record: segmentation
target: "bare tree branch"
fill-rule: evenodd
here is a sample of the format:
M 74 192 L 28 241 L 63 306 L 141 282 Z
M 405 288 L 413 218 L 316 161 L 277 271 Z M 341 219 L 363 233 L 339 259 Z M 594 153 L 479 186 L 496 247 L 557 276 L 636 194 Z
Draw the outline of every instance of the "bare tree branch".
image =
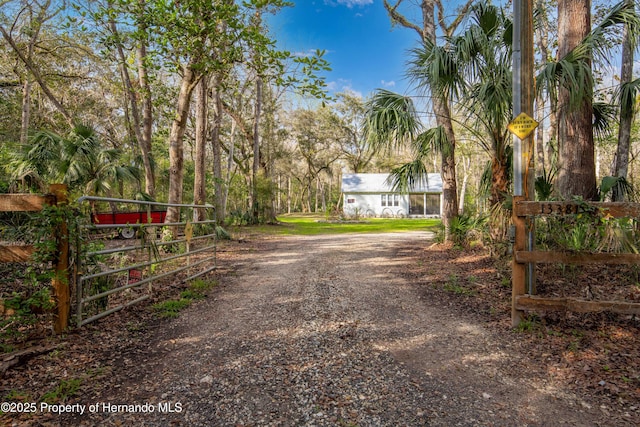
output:
M 387 1 L 389 0 L 384 0 L 384 7 L 388 12 L 393 22 L 397 23 L 404 27 L 411 29 L 417 32 L 422 39 L 424 39 L 423 29 L 419 26 L 411 22 L 403 15 L 397 10 L 403 0 L 398 0 L 396 4 L 393 6 Z
M 449 25 L 446 24 L 444 13 L 444 7 L 441 0 L 434 0 L 438 8 L 438 23 L 444 34 L 448 37 L 452 36 L 455 31 L 460 24 L 463 18 L 473 2 L 473 0 L 468 0 L 466 4 L 459 9 L 456 14 L 456 17 L 453 22 Z
M 28 58 L 24 54 L 19 48 L 14 40 L 4 27 L 0 25 L 0 32 L 2 33 L 3 37 L 11 47 L 34 77 L 36 81 L 48 98 L 59 112 L 64 116 L 70 127 L 74 127 L 73 119 L 71 115 L 51 91 L 47 84 L 45 82 L 40 72 L 34 63 Z

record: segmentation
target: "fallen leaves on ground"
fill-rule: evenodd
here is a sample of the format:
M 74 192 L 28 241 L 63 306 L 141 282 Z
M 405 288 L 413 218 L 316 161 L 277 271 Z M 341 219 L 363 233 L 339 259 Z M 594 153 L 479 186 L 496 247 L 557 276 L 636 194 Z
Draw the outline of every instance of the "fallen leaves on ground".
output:
M 404 274 L 432 302 L 502 332 L 514 343 L 513 348 L 529 355 L 530 366 L 513 366 L 514 371 L 525 369 L 548 375 L 558 387 L 575 392 L 599 404 L 603 411 L 640 411 L 640 322 L 634 317 L 621 315 L 556 313 L 536 316 L 531 314 L 518 330 L 511 327 L 511 262 L 509 258 L 495 259 L 482 248 L 461 250 L 445 245 L 426 245 L 422 247 L 399 247 L 397 256 L 414 259 Z M 56 349 L 32 358 L 25 364 L 9 369 L 0 381 L 0 392 L 5 401 L 36 402 L 47 399 L 53 402 L 63 402 L 73 394 L 89 402 L 102 389 L 109 387 L 116 389 L 121 386 L 111 380 L 113 373 L 130 365 L 144 363 L 147 355 L 140 344 L 153 328 L 162 328 L 169 320 L 159 318 L 152 308 L 153 303 L 176 297 L 185 286 L 172 283 L 150 301 L 129 308 L 100 321 L 81 328 L 73 328 L 61 337 L 42 336 L 26 344 L 43 346 L 60 345 Z M 538 271 L 539 291 L 547 295 L 582 296 L 586 287 L 595 296 L 613 296 L 633 301 L 640 299 L 640 288 L 620 285 L 629 282 L 629 272 L 609 267 L 572 270 L 550 267 Z M 227 242 L 218 253 L 219 265 L 231 266 L 237 253 L 255 249 L 252 242 Z M 36 425 L 45 425 L 49 422 L 45 413 L 20 418 Z M 234 273 L 231 267 L 216 271 L 217 276 Z M 0 415 L 0 422 L 8 422 L 8 414 Z

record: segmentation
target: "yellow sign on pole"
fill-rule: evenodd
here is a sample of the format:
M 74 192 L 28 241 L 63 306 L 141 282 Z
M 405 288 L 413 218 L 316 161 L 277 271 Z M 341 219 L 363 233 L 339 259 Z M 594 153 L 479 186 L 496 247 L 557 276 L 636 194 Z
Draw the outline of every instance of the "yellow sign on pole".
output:
M 520 113 L 508 126 L 508 130 L 513 134 L 519 138 L 524 139 L 529 136 L 534 129 L 540 124 L 525 113 Z

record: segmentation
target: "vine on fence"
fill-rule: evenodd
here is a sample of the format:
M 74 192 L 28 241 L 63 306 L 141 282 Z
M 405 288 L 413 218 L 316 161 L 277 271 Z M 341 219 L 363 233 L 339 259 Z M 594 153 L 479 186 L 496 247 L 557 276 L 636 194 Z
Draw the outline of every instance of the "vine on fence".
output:
M 73 224 L 77 216 L 70 206 L 45 206 L 41 211 L 25 213 L 0 213 L 0 231 L 1 241 L 19 242 L 33 245 L 35 250 L 29 262 L 5 264 L 0 264 L 0 272 L 4 279 L 0 288 L 0 297 L 2 304 L 0 327 L 1 351 L 11 351 L 16 346 L 38 335 L 47 334 L 51 328 L 55 303 L 51 288 L 51 283 L 56 274 L 53 264 L 58 255 L 58 246 L 54 233 L 65 224 Z M 70 238 L 73 238 L 75 227 L 70 226 Z M 63 283 L 67 281 L 66 277 L 58 277 Z

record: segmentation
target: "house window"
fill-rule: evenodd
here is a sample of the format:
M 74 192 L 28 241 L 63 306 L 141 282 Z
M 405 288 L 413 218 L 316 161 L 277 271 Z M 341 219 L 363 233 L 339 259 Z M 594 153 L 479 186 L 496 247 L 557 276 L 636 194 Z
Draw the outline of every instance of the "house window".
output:
M 384 207 L 391 207 L 393 206 L 398 207 L 399 205 L 399 195 L 395 194 L 382 194 L 381 197 L 381 206 Z
M 440 194 L 426 194 L 425 197 L 426 204 L 425 207 L 425 215 L 440 215 Z
M 399 206 L 399 195 L 395 194 L 382 194 L 381 197 L 381 206 L 386 207 L 397 206 L 395 207 Z
M 425 215 L 424 205 L 425 201 L 424 200 L 424 194 L 411 194 L 409 198 L 409 215 Z
M 352 204 L 355 203 L 355 198 L 348 198 L 347 201 L 348 204 Z

